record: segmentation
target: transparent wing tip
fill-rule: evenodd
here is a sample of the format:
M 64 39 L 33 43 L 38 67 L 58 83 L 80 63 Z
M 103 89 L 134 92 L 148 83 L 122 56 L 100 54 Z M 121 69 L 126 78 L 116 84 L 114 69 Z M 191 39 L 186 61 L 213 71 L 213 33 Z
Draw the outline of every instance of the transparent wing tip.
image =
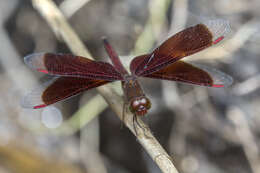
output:
M 22 98 L 20 103 L 23 108 L 34 109 L 42 108 L 46 106 L 47 106 L 44 102 L 42 98 L 42 96 L 43 92 L 58 78 L 54 78 L 50 80 L 35 88 L 31 91 L 28 93 Z
M 230 76 L 216 69 L 207 67 L 201 67 L 210 74 L 214 82 L 212 86 L 217 88 L 224 87 L 229 87 L 233 82 L 233 78 Z
M 30 93 L 26 95 L 22 98 L 20 103 L 21 107 L 28 109 L 36 109 L 46 107 L 47 105 L 43 103 L 40 97 L 33 94 L 34 93 Z
M 30 54 L 24 57 L 24 61 L 26 65 L 33 69 L 40 71 L 40 70 L 44 70 L 45 68 L 43 60 L 44 58 L 45 53 L 32 53 L 34 54 Z
M 233 78 L 230 76 L 214 68 L 210 67 L 200 64 L 194 63 L 190 63 L 193 65 L 204 70 L 205 71 L 210 75 L 213 81 L 213 83 L 212 87 L 219 88 L 225 87 L 229 87 L 233 82 Z
M 204 26 L 205 24 L 211 33 L 212 33 L 213 37 L 213 43 L 215 44 L 224 39 L 231 31 L 231 29 L 229 21 L 224 19 L 213 19 L 215 20 L 210 20 L 203 22 Z

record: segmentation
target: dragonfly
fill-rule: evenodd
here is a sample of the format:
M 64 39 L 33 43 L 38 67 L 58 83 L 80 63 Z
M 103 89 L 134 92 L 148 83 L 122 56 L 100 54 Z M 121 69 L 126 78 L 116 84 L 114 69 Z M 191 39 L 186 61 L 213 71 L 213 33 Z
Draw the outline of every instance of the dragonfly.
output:
M 229 23 L 225 20 L 221 19 L 216 19 L 189 27 L 177 33 L 169 38 L 150 53 L 138 56 L 133 59 L 130 64 L 130 74 L 124 67 L 117 54 L 107 39 L 104 39 L 104 46 L 112 64 L 101 61 L 95 61 L 84 57 L 67 54 L 45 53 L 34 53 L 29 55 L 24 58 L 24 62 L 32 69 L 55 77 L 52 80 L 48 81 L 37 88 L 33 90 L 24 97 L 21 105 L 26 108 L 39 109 L 76 95 L 80 93 L 102 85 L 116 81 L 121 81 L 124 95 L 125 104 L 133 114 L 133 121 L 136 121 L 137 116 L 145 116 L 151 107 L 151 102 L 146 96 L 138 81 L 139 77 L 167 80 L 202 86 L 217 88 L 228 86 L 232 83 L 232 78 L 224 73 L 214 69 L 193 63 L 185 62 L 183 58 L 201 51 L 222 41 L 230 29 Z

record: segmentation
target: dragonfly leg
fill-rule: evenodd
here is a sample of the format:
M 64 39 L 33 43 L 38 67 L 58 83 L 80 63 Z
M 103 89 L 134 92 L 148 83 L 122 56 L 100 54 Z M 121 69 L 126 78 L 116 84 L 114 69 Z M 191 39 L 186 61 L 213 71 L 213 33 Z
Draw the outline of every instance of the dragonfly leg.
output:
M 147 129 L 139 123 L 136 113 L 135 115 L 134 113 L 133 118 L 133 124 L 134 130 L 137 136 L 139 135 L 137 132 L 136 127 L 136 123 L 143 131 L 144 136 L 147 136 L 145 137 L 150 138 L 146 133 L 146 131 Z
M 136 126 L 137 118 L 135 114 L 133 116 L 133 125 L 136 136 L 138 136 L 137 129 L 136 131 Z

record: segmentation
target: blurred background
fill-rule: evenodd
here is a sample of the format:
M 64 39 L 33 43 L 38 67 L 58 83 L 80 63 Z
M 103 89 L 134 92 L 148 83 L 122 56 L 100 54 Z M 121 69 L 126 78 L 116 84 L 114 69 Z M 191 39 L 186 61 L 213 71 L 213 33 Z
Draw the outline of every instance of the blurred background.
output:
M 171 35 L 187 27 L 209 19 L 221 18 L 229 21 L 232 31 L 226 40 L 220 44 L 187 58 L 202 63 L 220 70 L 232 76 L 234 81 L 230 87 L 217 89 L 180 84 L 173 82 L 153 80 L 149 79 L 140 80 L 146 94 L 152 100 L 152 108 L 145 119 L 157 139 L 173 158 L 174 164 L 181 173 L 260 173 L 260 115 L 260 49 L 260 0 L 254 0 L 105 0 L 54 0 L 56 4 L 96 59 L 108 61 L 102 42 L 101 37 L 106 35 L 127 67 L 133 57 L 150 51 Z M 97 93 L 95 89 L 84 93 L 65 101 L 43 109 L 37 110 L 23 109 L 20 105 L 21 97 L 49 78 L 31 70 L 23 64 L 23 57 L 34 52 L 50 52 L 71 53 L 69 49 L 61 39 L 55 35 L 51 28 L 29 0 L 0 0 L 0 142 L 0 173 L 43 173 L 47 172 L 80 173 L 158 173 L 159 169 L 127 128 L 120 128 L 120 121 Z M 109 85 L 116 87 L 122 93 L 119 82 Z

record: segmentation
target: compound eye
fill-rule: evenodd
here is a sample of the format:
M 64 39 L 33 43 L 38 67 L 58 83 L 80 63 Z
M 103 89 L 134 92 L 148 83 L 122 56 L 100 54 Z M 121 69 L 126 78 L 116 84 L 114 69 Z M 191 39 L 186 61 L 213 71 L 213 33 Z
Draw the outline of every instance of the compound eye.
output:
M 139 106 L 139 104 L 140 104 L 138 100 L 136 100 L 132 102 L 132 106 L 135 107 Z
M 143 104 L 146 104 L 147 102 L 148 101 L 144 98 L 143 98 L 139 101 Z
M 139 100 L 135 100 L 131 102 L 130 107 L 129 107 L 132 113 L 135 113 L 138 109 L 140 105 L 140 104 Z

